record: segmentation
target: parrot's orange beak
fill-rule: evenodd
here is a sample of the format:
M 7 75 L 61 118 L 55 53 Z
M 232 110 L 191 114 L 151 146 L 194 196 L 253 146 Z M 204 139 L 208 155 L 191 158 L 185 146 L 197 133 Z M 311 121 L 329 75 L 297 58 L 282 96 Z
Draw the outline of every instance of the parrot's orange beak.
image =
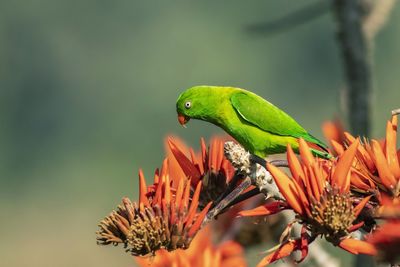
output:
M 190 120 L 190 118 L 185 116 L 186 115 L 178 114 L 178 120 L 181 125 L 186 128 L 185 124 Z

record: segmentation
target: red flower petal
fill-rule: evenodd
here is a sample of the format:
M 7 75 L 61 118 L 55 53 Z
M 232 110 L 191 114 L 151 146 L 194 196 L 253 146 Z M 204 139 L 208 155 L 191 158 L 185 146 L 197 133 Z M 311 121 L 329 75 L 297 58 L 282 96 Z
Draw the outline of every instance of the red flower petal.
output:
M 334 140 L 331 140 L 331 144 L 333 148 L 337 155 L 339 155 L 339 156 L 343 154 L 344 153 L 344 149 L 343 145 L 340 144 Z
M 189 226 L 193 219 L 195 214 L 198 207 L 199 202 L 199 198 L 202 184 L 202 181 L 201 181 L 198 183 L 193 196 L 192 199 L 191 205 L 189 209 L 186 221 L 187 226 L 188 224 Z
M 400 168 L 396 150 L 397 132 L 396 133 L 397 128 L 397 119 L 393 122 L 396 123 L 396 124 L 392 124 L 392 123 L 388 121 L 387 123 L 386 136 L 386 157 L 389 167 L 389 168 L 395 177 L 395 178 L 400 179 Z M 393 117 L 397 118 L 397 115 Z
M 206 216 L 208 211 L 211 206 L 212 202 L 209 202 L 204 209 L 200 212 L 192 226 L 191 225 L 190 229 L 188 233 L 188 236 L 191 237 L 199 230 L 205 217 Z
M 300 199 L 299 195 L 295 192 L 294 191 L 295 187 L 294 185 L 295 181 L 291 180 L 285 173 L 275 166 L 271 164 L 267 163 L 267 168 L 268 170 L 274 178 L 275 182 L 281 193 L 285 198 L 288 203 L 292 208 L 294 210 L 299 214 L 304 214 L 301 203 L 300 204 Z
M 262 216 L 275 214 L 283 210 L 288 208 L 287 204 L 284 202 L 276 201 L 274 202 L 268 203 L 264 205 L 254 208 L 255 209 L 241 211 L 237 213 L 238 217 L 253 216 Z
M 381 181 L 385 187 L 391 190 L 396 184 L 396 182 L 395 178 L 392 173 L 391 173 L 388 165 L 384 155 L 382 151 L 381 145 L 375 140 L 372 140 L 372 149 L 375 155 L 376 161 L 376 166 L 378 170 L 379 176 L 381 180 Z
M 145 179 L 143 173 L 141 169 L 139 169 L 139 203 L 143 203 L 145 206 L 149 206 L 149 202 L 147 196 L 146 197 L 147 192 L 147 188 Z
M 370 244 L 364 241 L 354 239 L 350 238 L 346 238 L 348 239 L 344 239 L 339 243 L 339 247 L 353 254 L 359 254 L 376 255 L 377 252 L 373 245 Z
M 350 182 L 349 170 L 353 163 L 354 157 L 357 151 L 357 148 L 359 143 L 358 138 L 343 154 L 339 159 L 333 174 L 332 179 L 332 184 L 334 185 L 336 184 L 342 192 L 349 188 Z
M 278 249 L 262 259 L 257 265 L 257 267 L 262 267 L 282 258 L 289 256 L 292 252 L 300 249 L 302 245 L 302 241 L 300 238 L 295 240 L 290 240 L 282 244 Z
M 309 166 L 314 162 L 314 157 L 313 157 L 309 147 L 303 138 L 299 138 L 299 149 L 301 158 L 304 164 L 304 165 Z
M 200 173 L 196 168 L 194 165 L 184 154 L 173 141 L 169 137 L 168 142 L 169 146 L 171 150 L 171 151 L 180 165 L 186 176 L 190 177 L 196 180 L 200 179 L 201 174 Z
M 307 255 L 308 253 L 308 246 L 309 242 L 308 238 L 307 229 L 303 224 L 303 226 L 301 230 L 301 244 L 300 248 L 301 252 L 301 258 L 297 261 L 295 262 L 299 263 L 303 261 Z
M 289 167 L 293 177 L 299 184 L 301 180 L 300 176 L 301 177 L 304 177 L 304 174 L 300 163 L 291 146 L 288 143 L 287 148 L 287 158 Z
M 362 210 L 368 202 L 372 196 L 373 195 L 365 197 L 356 207 L 355 207 L 353 212 L 354 212 L 355 217 L 359 217 L 358 216 Z

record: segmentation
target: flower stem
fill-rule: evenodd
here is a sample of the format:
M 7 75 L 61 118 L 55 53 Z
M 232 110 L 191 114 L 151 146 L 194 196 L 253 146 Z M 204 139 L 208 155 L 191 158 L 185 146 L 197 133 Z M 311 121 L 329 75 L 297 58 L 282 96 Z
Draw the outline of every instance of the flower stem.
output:
M 246 177 L 238 186 L 223 199 L 211 210 L 207 213 L 207 215 L 202 224 L 202 226 L 203 226 L 210 221 L 216 216 L 223 210 L 233 201 L 240 195 L 241 195 L 243 191 L 247 189 L 252 184 L 251 179 L 250 177 Z
M 400 114 L 400 108 L 397 109 L 393 110 L 392 111 L 392 116 Z
M 261 193 L 259 189 L 260 188 L 254 188 L 240 195 L 230 203 L 218 214 L 217 215 L 224 213 L 228 208 L 232 207 L 232 206 L 237 204 L 248 199 Z

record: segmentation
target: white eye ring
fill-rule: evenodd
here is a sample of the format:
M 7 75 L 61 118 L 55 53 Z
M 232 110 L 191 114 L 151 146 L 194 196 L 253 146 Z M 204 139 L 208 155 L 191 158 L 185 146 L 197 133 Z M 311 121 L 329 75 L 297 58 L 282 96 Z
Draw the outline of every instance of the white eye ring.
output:
M 185 103 L 185 108 L 188 109 L 191 107 L 191 103 L 192 102 L 188 101 L 186 102 Z

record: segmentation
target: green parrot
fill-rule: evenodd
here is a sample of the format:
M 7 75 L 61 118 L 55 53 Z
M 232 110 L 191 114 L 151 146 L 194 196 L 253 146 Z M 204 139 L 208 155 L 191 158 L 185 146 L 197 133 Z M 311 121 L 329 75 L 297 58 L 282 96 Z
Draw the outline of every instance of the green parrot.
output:
M 326 145 L 310 134 L 291 117 L 283 111 L 261 97 L 244 89 L 231 87 L 209 86 L 195 86 L 184 91 L 177 100 L 176 107 L 180 124 L 184 126 L 191 118 L 206 121 L 214 124 L 220 127 L 235 139 L 247 150 L 251 153 L 263 158 L 268 155 L 286 152 L 287 144 L 290 144 L 294 151 L 298 152 L 298 138 L 302 138 L 313 146 L 312 152 L 319 157 L 330 158 Z

